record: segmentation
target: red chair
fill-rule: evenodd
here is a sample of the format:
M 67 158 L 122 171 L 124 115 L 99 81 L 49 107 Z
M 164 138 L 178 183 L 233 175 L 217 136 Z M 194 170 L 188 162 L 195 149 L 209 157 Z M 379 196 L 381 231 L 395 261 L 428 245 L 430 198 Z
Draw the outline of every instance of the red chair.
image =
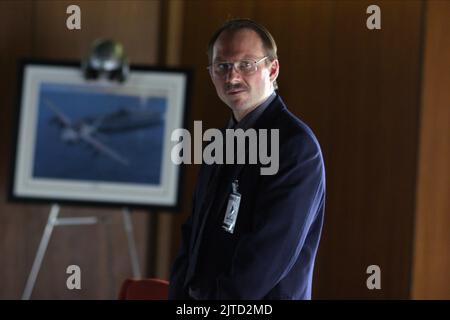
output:
M 129 279 L 131 278 L 125 280 L 122 284 L 119 295 L 119 300 L 168 300 L 169 282 L 161 279 Z

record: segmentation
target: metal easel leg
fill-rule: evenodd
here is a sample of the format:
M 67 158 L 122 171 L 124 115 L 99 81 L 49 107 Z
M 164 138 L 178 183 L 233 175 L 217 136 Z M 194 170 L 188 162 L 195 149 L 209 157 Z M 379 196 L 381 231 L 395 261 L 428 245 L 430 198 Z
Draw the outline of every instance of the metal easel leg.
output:
M 127 208 L 123 208 L 123 220 L 128 242 L 128 246 L 132 267 L 133 278 L 142 278 L 139 263 L 133 229 L 132 223 L 130 215 L 130 210 Z
M 59 225 L 63 226 L 84 225 L 89 225 L 98 223 L 98 219 L 95 217 L 63 218 L 58 218 L 60 208 L 58 204 L 53 204 L 51 207 L 46 226 L 43 234 L 29 275 L 26 284 L 22 297 L 22 300 L 29 300 L 31 296 L 38 274 L 52 234 L 53 228 Z M 133 277 L 137 278 L 141 278 L 141 274 L 134 235 L 132 223 L 130 215 L 130 210 L 127 208 L 123 208 L 123 221 L 128 242 L 128 248 L 130 256 L 132 268 Z
M 54 227 L 56 223 L 60 208 L 58 204 L 53 204 L 51 208 L 46 226 L 34 261 L 22 296 L 22 300 L 29 300 L 36 281 L 37 276 L 39 272 L 42 262 L 44 256 L 52 233 Z

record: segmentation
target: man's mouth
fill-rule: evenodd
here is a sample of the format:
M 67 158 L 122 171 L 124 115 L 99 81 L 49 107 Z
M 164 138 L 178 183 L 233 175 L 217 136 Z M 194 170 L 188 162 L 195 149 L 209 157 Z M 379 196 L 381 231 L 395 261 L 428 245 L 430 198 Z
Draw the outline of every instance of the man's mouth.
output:
M 225 86 L 225 91 L 227 95 L 236 95 L 246 91 L 246 89 L 243 85 L 239 84 L 229 84 Z
M 243 88 L 237 88 L 235 89 L 228 90 L 225 92 L 229 95 L 234 95 L 247 91 Z

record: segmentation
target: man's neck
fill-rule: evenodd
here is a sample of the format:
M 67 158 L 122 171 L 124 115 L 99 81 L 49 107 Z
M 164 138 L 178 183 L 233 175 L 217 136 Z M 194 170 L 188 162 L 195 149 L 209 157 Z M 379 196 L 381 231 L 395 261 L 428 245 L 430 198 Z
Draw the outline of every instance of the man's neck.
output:
M 241 121 L 245 116 L 254 110 L 266 101 L 274 92 L 274 90 L 273 90 L 268 93 L 268 94 L 252 107 L 246 109 L 239 113 L 235 111 L 232 112 L 233 116 L 236 121 L 237 122 Z

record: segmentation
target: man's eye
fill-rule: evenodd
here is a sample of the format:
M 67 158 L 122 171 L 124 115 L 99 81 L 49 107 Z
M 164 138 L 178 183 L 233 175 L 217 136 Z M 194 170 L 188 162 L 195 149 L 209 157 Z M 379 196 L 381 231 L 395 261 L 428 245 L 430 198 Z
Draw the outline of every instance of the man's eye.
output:
M 239 65 L 239 68 L 243 70 L 248 70 L 252 68 L 252 62 L 250 61 L 241 61 Z
M 223 71 L 225 71 L 229 69 L 229 65 L 226 63 L 221 63 L 217 64 L 217 66 L 218 70 Z

